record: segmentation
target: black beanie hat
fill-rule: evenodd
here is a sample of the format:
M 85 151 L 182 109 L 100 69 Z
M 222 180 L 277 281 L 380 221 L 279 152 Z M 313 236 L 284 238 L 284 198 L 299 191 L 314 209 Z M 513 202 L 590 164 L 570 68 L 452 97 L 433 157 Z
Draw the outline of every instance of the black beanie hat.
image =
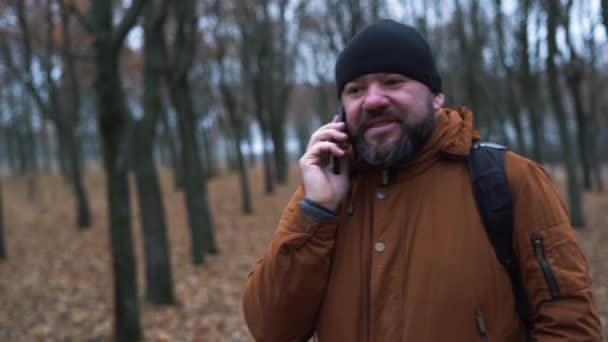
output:
M 433 57 L 428 44 L 415 28 L 391 20 L 385 19 L 370 25 L 358 33 L 343 50 L 338 57 L 335 67 L 335 77 L 338 97 L 340 97 L 343 89 L 348 82 L 362 75 L 373 73 L 398 73 L 425 84 L 435 93 L 441 92 L 441 79 L 436 69 Z

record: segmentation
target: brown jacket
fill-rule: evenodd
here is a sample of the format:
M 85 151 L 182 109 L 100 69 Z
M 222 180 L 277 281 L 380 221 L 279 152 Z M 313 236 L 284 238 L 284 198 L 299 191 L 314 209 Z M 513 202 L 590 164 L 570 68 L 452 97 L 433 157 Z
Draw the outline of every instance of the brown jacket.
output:
M 304 194 L 299 188 L 284 211 L 268 250 L 250 275 L 244 294 L 244 314 L 251 332 L 258 341 L 300 341 L 315 333 L 321 342 L 364 341 L 526 341 L 526 332 L 516 313 L 509 278 L 493 252 L 477 210 L 466 160 L 472 141 L 480 138 L 472 126 L 472 113 L 463 108 L 456 110 L 444 110 L 431 137 L 416 159 L 399 167 L 387 184 L 383 184 L 383 170 L 364 168 L 353 171 L 350 193 L 343 203 L 338 218 L 330 222 L 316 222 L 303 214 L 297 204 Z M 505 163 L 514 206 L 514 250 L 520 262 L 524 286 L 534 310 L 531 340 L 546 341 L 601 341 L 601 328 L 592 299 L 590 279 L 585 259 L 575 240 L 566 209 L 541 166 L 509 151 Z M 557 291 L 551 291 L 546 277 L 547 269 L 555 280 Z M 541 245 L 533 247 L 532 236 L 540 237 Z

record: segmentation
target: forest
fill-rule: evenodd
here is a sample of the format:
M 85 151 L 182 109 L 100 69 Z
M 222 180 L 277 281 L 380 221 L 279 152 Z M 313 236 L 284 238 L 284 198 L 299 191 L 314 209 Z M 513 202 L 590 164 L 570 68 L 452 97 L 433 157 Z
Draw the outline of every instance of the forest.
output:
M 380 18 L 391 18 L 415 27 L 428 39 L 442 77 L 447 107 L 465 106 L 475 112 L 475 124 L 484 140 L 498 143 L 543 165 L 556 183 L 591 268 L 596 301 L 608 336 L 608 198 L 604 184 L 607 177 L 608 109 L 608 0 L 110 0 L 0 0 L 0 340 L 251 341 L 242 316 L 241 297 L 247 275 L 262 255 L 287 200 L 299 182 L 296 160 L 302 155 L 312 132 L 332 119 L 340 107 L 334 84 L 334 61 L 341 50 L 360 29 Z

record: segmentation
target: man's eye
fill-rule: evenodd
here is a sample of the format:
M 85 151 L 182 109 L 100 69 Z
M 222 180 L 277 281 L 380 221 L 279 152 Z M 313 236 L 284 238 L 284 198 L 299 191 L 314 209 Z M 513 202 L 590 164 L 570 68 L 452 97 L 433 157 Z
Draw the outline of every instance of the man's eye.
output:
M 362 91 L 362 87 L 356 86 L 352 86 L 347 88 L 347 94 L 356 94 Z
M 404 82 L 402 79 L 398 78 L 390 78 L 385 81 L 386 86 L 387 85 L 395 85 L 400 84 Z

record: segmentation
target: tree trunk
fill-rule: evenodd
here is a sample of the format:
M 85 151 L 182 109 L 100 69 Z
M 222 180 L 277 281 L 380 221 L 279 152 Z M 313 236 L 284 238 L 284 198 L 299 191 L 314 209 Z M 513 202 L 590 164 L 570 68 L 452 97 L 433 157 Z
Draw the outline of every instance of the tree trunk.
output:
M 603 192 L 603 184 L 601 171 L 602 159 L 599 150 L 600 123 L 598 118 L 599 116 L 599 104 L 602 85 L 599 81 L 597 66 L 597 49 L 594 37 L 590 37 L 586 42 L 589 53 L 589 60 L 588 64 L 590 68 L 588 82 L 588 89 L 592 89 L 588 97 L 588 105 L 590 117 L 589 124 L 589 138 L 590 152 L 589 150 L 593 178 L 597 191 Z
M 270 41 L 268 42 L 270 50 L 276 65 L 270 65 L 268 72 L 270 79 L 270 87 L 268 88 L 273 90 L 267 94 L 271 112 L 270 121 L 271 136 L 273 141 L 274 149 L 274 159 L 276 171 L 277 184 L 286 184 L 288 179 L 288 157 L 285 138 L 285 126 L 287 107 L 289 99 L 291 87 L 290 82 L 290 64 L 295 53 L 295 49 L 287 38 L 287 24 L 285 14 L 288 0 L 281 0 L 279 3 L 279 15 L 275 22 L 268 18 L 270 29 L 276 31 L 269 34 Z
M 583 175 L 583 188 L 586 190 L 591 190 L 591 161 L 589 160 L 590 144 L 590 138 L 588 134 L 588 114 L 585 113 L 582 96 L 582 85 L 584 74 L 583 66 L 576 49 L 572 44 L 570 18 L 573 1 L 569 0 L 564 8 L 565 12 L 561 17 L 566 34 L 566 44 L 569 48 L 570 56 L 569 61 L 566 67 L 566 84 L 572 96 L 574 104 L 575 115 L 577 126 L 577 143 Z
M 248 160 L 250 167 L 254 168 L 257 164 L 257 159 L 256 154 L 254 148 L 253 138 L 251 132 L 251 131 L 248 127 L 246 131 L 247 133 L 246 137 L 248 148 L 249 146 L 249 156 Z
M 231 90 L 225 82 L 225 71 L 223 67 L 223 61 L 224 55 L 223 44 L 218 49 L 218 62 L 220 69 L 220 89 L 225 108 L 228 114 L 234 138 L 234 147 L 241 188 L 241 206 L 243 214 L 249 214 L 253 212 L 251 201 L 251 195 L 249 182 L 246 163 L 241 148 L 243 128 L 242 125 L 243 120 L 239 116 L 237 109 L 237 102 L 235 97 Z M 231 153 L 227 149 L 227 159 L 231 161 Z M 229 146 L 232 141 L 228 140 L 226 146 Z
M 592 166 L 591 164 L 593 178 L 596 185 L 597 191 L 602 192 L 604 191 L 604 188 L 602 176 L 602 157 L 598 147 L 597 138 L 600 134 L 599 129 L 599 123 L 595 115 L 590 126 L 590 140 L 591 152 L 590 150 Z
M 16 147 L 17 143 L 15 139 L 16 135 L 15 130 L 13 125 L 9 124 L 3 128 L 4 133 L 3 136 L 4 137 L 6 153 L 8 165 L 8 170 L 12 173 L 18 169 L 19 162 L 17 146 Z
M 576 160 L 572 146 L 572 142 L 568 128 L 567 122 L 567 118 L 562 101 L 562 95 L 560 91 L 559 82 L 555 60 L 558 51 L 556 37 L 556 32 L 558 24 L 560 0 L 549 0 L 547 22 L 547 36 L 548 48 L 547 63 L 548 83 L 549 91 L 553 108 L 559 128 L 562 151 L 563 151 L 566 164 L 568 201 L 569 206 L 571 223 L 575 227 L 581 228 L 585 225 L 582 207 L 582 198 L 577 180 L 576 169 Z
M 251 88 L 255 116 L 259 124 L 262 138 L 263 153 L 264 183 L 265 192 L 269 194 L 274 192 L 275 180 L 273 173 L 278 170 L 272 167 L 277 165 L 280 160 L 276 146 L 274 152 L 269 151 L 268 144 L 268 139 L 274 139 L 273 126 L 279 118 L 275 117 L 276 114 L 282 115 L 285 113 L 277 113 L 275 97 L 281 96 L 273 90 L 279 87 L 275 82 L 277 70 L 272 68 L 282 68 L 281 61 L 276 62 L 277 55 L 274 50 L 273 26 L 270 13 L 268 0 L 254 1 L 253 8 L 244 10 L 245 15 L 239 23 L 241 38 L 240 54 L 241 60 L 241 66 L 248 84 Z M 285 50 L 286 46 L 280 46 Z M 275 164 L 271 163 L 274 158 Z
M 0 124 L 0 141 L 3 143 L 0 143 L 0 175 L 4 173 L 1 172 L 5 169 L 10 169 L 10 159 L 8 147 L 6 142 L 8 138 L 6 134 L 6 129 L 4 124 Z M 4 117 L 3 116 L 2 109 L 2 99 L 0 94 L 0 118 Z
M 171 153 L 170 151 L 164 135 L 164 131 L 160 131 L 160 135 L 156 141 L 154 150 L 155 160 L 157 157 L 160 164 L 161 168 L 170 168 L 172 165 Z
M 234 152 L 236 148 L 235 148 L 233 139 L 231 137 L 227 137 L 223 140 L 225 141 L 224 146 L 224 152 L 225 156 L 226 166 L 229 172 L 238 171 L 238 163 L 236 159 Z
M 17 141 L 16 148 L 16 152 L 18 163 L 18 175 L 26 177 L 29 165 L 28 150 L 27 146 L 29 141 L 24 137 L 23 128 L 23 122 L 19 122 L 14 124 L 15 128 L 15 141 Z
M 264 190 L 266 194 L 270 194 L 274 193 L 274 180 L 272 170 L 273 172 L 272 161 L 272 157 L 266 134 L 262 132 L 262 146 L 264 173 Z
M 254 95 L 256 108 L 256 116 L 258 120 L 260 128 L 262 144 L 262 149 L 264 180 L 264 188 L 266 194 L 270 194 L 274 193 L 275 180 L 273 177 L 272 157 L 270 149 L 268 145 L 268 130 L 266 122 L 265 122 L 263 113 L 265 109 L 264 108 L 262 97 L 261 90 L 257 90 L 258 93 Z
M 30 102 L 24 98 L 25 119 L 24 126 L 24 138 L 23 145 L 24 149 L 22 151 L 24 160 L 26 181 L 27 185 L 27 197 L 30 202 L 36 200 L 38 193 L 38 183 L 36 177 L 36 175 L 39 169 L 37 140 L 34 131 L 32 119 L 32 110 Z
M 243 214 L 249 214 L 253 213 L 253 210 L 251 200 L 251 194 L 248 175 L 247 168 L 241 147 L 241 142 L 242 140 L 240 131 L 235 136 L 235 147 L 238 164 L 239 177 L 240 181 L 241 189 L 241 206 Z
M 582 94 L 582 86 L 584 75 L 583 62 L 579 57 L 575 47 L 573 45 L 571 37 L 571 32 L 570 17 L 573 1 L 569 0 L 565 8 L 565 12 L 562 18 L 566 34 L 566 45 L 569 47 L 570 57 L 567 67 L 566 74 L 567 85 L 573 99 L 577 126 L 577 143 L 583 175 L 583 188 L 588 191 L 591 190 L 591 163 L 589 155 L 590 149 L 590 141 L 588 125 L 589 120 L 584 108 Z
M 306 151 L 309 139 L 311 135 L 310 128 L 310 123 L 302 121 L 296 124 L 296 132 L 298 144 L 298 158 L 304 155 Z
M 57 132 L 57 139 L 58 143 L 57 150 L 57 158 L 60 171 L 64 181 L 68 184 L 72 184 L 73 180 L 71 174 L 70 169 L 66 144 L 63 140 L 64 140 L 59 132 Z
M 183 173 L 177 137 L 172 133 L 172 129 L 169 123 L 168 117 L 168 113 L 166 112 L 161 116 L 161 120 L 163 128 L 163 139 L 167 145 L 169 149 L 171 157 L 173 172 L 174 187 L 179 190 L 183 190 Z
M 136 268 L 131 229 L 131 213 L 129 205 L 129 192 L 127 158 L 124 146 L 126 139 L 126 123 L 128 119 L 123 106 L 119 104 L 122 99 L 116 61 L 109 57 L 107 52 L 97 51 L 98 65 L 96 88 L 98 96 L 99 129 L 103 143 L 104 167 L 106 175 L 108 208 L 114 277 L 114 291 L 115 295 L 114 308 L 115 317 L 114 326 L 115 338 L 120 341 L 140 340 L 141 336 L 141 329 L 139 321 L 139 310 L 137 300 Z
M 275 118 L 277 121 L 271 130 L 271 135 L 274 149 L 273 150 L 274 163 L 275 165 L 277 183 L 285 185 L 287 181 L 288 167 L 288 162 L 285 139 L 285 130 L 283 126 L 283 120 L 279 120 L 278 118 Z M 280 115 L 285 115 L 283 114 L 277 114 Z
M 315 89 L 316 93 L 316 101 L 315 106 L 319 118 L 321 123 L 327 123 L 332 121 L 336 113 L 330 109 L 330 101 L 329 97 L 336 92 L 332 93 L 326 88 L 328 88 L 324 82 L 318 85 Z M 321 75 L 316 76 L 321 78 Z
M 603 22 L 606 32 L 607 35 L 608 33 L 608 0 L 601 0 L 601 4 L 602 18 Z
M 68 105 L 64 107 L 59 106 L 57 101 L 53 102 L 57 111 L 63 110 L 63 113 L 55 113 L 55 127 L 58 134 L 63 134 L 67 142 L 65 153 L 71 176 L 71 183 L 76 204 L 77 220 L 77 226 L 81 229 L 91 226 L 92 219 L 87 195 L 82 174 L 83 164 L 82 160 L 83 154 L 81 141 L 78 137 L 77 132 L 81 106 L 81 95 L 79 79 L 77 74 L 75 58 L 71 54 L 72 46 L 71 37 L 69 31 L 71 17 L 68 10 L 62 1 L 60 4 L 60 12 L 62 32 L 62 39 L 64 44 L 64 48 L 61 54 L 65 70 L 68 80 Z
M 212 147 L 208 135 L 209 133 L 207 128 L 202 128 L 200 134 L 202 141 L 203 153 L 202 157 L 204 160 L 204 164 L 205 176 L 207 180 L 217 175 L 217 168 L 214 156 L 213 148 Z
M 112 3 L 105 0 L 91 0 L 90 15 L 93 24 L 94 36 L 94 49 L 96 66 L 95 81 L 95 89 L 97 102 L 98 126 L 103 144 L 103 156 L 106 184 L 111 246 L 114 277 L 114 336 L 116 341 L 138 341 L 142 336 L 139 315 L 136 275 L 136 268 L 131 227 L 131 218 L 128 176 L 128 158 L 126 154 L 127 128 L 129 117 L 119 75 L 119 55 L 125 35 L 133 25 L 143 4 L 142 0 L 134 0 L 118 27 L 118 32 L 113 27 Z
M 143 232 L 145 260 L 146 298 L 149 302 L 157 304 L 174 304 L 175 300 L 173 288 L 169 246 L 166 229 L 166 222 L 164 206 L 162 202 L 162 196 L 155 164 L 152 155 L 150 140 L 147 145 L 143 140 L 136 139 L 134 147 L 135 162 L 133 166 L 135 175 L 141 224 Z M 144 134 L 135 135 L 139 138 Z
M 266 194 L 270 194 L 274 193 L 275 181 L 273 176 L 272 153 L 269 146 L 268 147 L 269 141 L 268 130 L 264 121 L 263 115 L 259 113 L 264 111 L 263 105 L 260 103 L 256 103 L 258 114 L 258 121 L 260 125 L 260 129 L 262 142 L 262 149 L 264 180 L 264 188 Z
M 507 62 L 507 55 L 505 51 L 504 32 L 502 6 L 502 0 L 495 0 L 495 9 L 496 15 L 495 24 L 495 28 L 497 32 L 497 47 L 501 66 L 506 75 L 506 81 L 504 85 L 506 88 L 506 97 L 507 103 L 506 107 L 515 129 L 517 145 L 517 151 L 523 155 L 527 155 L 522 124 L 520 116 L 519 106 L 517 106 L 515 92 L 515 79 L 513 69 Z
M 39 137 L 41 148 L 41 166 L 42 170 L 49 172 L 53 170 L 53 154 L 51 148 L 52 144 L 51 143 L 51 137 L 48 126 L 44 119 L 40 118 L 41 120 L 41 124 L 40 128 Z
M 491 111 L 496 115 L 496 120 L 494 120 L 494 124 L 491 124 L 487 132 L 488 139 L 493 139 L 492 135 L 494 131 L 494 127 L 496 126 L 497 135 L 500 142 L 506 146 L 513 146 L 511 140 L 507 131 L 507 125 L 503 124 L 508 121 L 508 113 L 513 107 L 509 105 L 505 106 L 502 102 L 498 101 L 493 101 L 490 105 Z M 501 84 L 493 83 L 491 91 L 499 95 L 503 89 Z M 496 66 L 494 67 L 498 68 L 501 66 Z
M 143 232 L 145 259 L 146 291 L 146 299 L 150 302 L 157 304 L 175 304 L 173 287 L 169 247 L 166 229 L 166 223 L 165 212 L 162 200 L 162 195 L 153 153 L 157 119 L 163 116 L 162 110 L 161 89 L 162 76 L 161 69 L 163 65 L 162 50 L 164 45 L 162 28 L 164 20 L 163 9 L 155 2 L 150 2 L 146 5 L 145 12 L 144 36 L 145 41 L 144 54 L 144 115 L 134 126 L 133 152 L 134 160 L 133 166 L 136 181 L 141 225 Z
M 194 0 L 185 0 L 174 3 L 177 23 L 174 46 L 175 60 L 172 72 L 171 99 L 177 112 L 181 151 L 181 163 L 183 170 L 185 198 L 189 224 L 191 231 L 191 246 L 192 260 L 195 265 L 203 264 L 207 253 L 214 254 L 218 252 L 213 231 L 213 222 L 208 199 L 207 185 L 199 154 L 199 147 L 196 137 L 197 122 L 193 107 L 192 90 L 188 76 L 193 62 L 197 28 L 196 6 Z
M 571 75 L 572 77 L 567 83 L 574 101 L 577 129 L 577 144 L 582 168 L 583 178 L 583 188 L 588 191 L 590 191 L 592 187 L 591 182 L 591 170 L 589 152 L 590 151 L 588 123 L 587 117 L 584 112 L 582 100 L 581 88 L 582 75 Z
M 543 148 L 544 144 L 543 125 L 543 121 L 539 113 L 537 104 L 538 92 L 537 81 L 532 74 L 530 64 L 529 42 L 528 33 L 528 23 L 530 4 L 530 0 L 523 0 L 519 22 L 519 28 L 517 33 L 521 51 L 520 84 L 522 91 L 524 105 L 529 115 L 530 121 L 532 141 L 532 155 L 534 160 L 539 163 L 543 163 Z
M 205 263 L 205 254 L 218 252 L 213 233 L 213 226 L 204 174 L 198 151 L 198 146 L 195 135 L 195 115 L 193 111 L 188 81 L 184 79 L 179 82 L 173 84 L 171 92 L 174 104 L 179 116 L 178 122 L 180 139 L 182 167 L 183 171 L 185 197 L 189 223 L 191 231 L 191 243 L 192 261 L 196 265 Z
M 77 226 L 82 228 L 90 225 L 90 212 L 88 208 L 88 203 L 80 175 L 80 154 L 78 140 L 75 135 L 80 104 L 80 98 L 79 87 L 76 75 L 74 58 L 71 54 L 71 47 L 69 29 L 69 13 L 63 2 L 59 2 L 62 28 L 62 34 L 61 39 L 64 45 L 61 51 L 62 77 L 67 79 L 67 90 L 62 92 L 65 96 L 70 106 L 62 106 L 57 85 L 53 75 L 53 59 L 56 55 L 56 50 L 53 32 L 55 32 L 54 7 L 57 3 L 50 0 L 46 2 L 46 16 L 47 24 L 45 28 L 47 33 L 44 43 L 46 54 L 38 55 L 38 62 L 42 68 L 46 82 L 42 87 L 38 87 L 31 81 L 34 77 L 31 65 L 34 60 L 31 46 L 32 44 L 29 26 L 23 2 L 18 2 L 17 13 L 20 28 L 23 34 L 23 70 L 18 70 L 12 63 L 9 56 L 9 68 L 15 72 L 22 73 L 26 75 L 22 82 L 36 104 L 41 117 L 41 128 L 43 144 L 41 144 L 42 160 L 45 164 L 51 154 L 50 149 L 50 143 L 46 137 L 47 129 L 46 120 L 50 121 L 54 125 L 60 147 L 58 155 L 61 171 L 65 178 L 74 188 L 74 201 L 77 207 Z M 25 104 L 26 108 L 26 120 L 29 120 L 30 105 L 30 101 Z M 36 141 L 29 129 L 27 141 Z M 37 155 L 36 149 L 27 152 L 35 159 Z M 45 89 L 46 96 L 41 95 L 40 88 Z
M 61 136 L 59 139 L 64 142 L 62 144 L 67 161 L 69 164 L 69 176 L 71 180 L 70 183 L 74 196 L 76 206 L 77 220 L 77 227 L 80 229 L 84 229 L 91 226 L 91 215 L 89 203 L 84 184 L 81 166 L 82 166 L 81 155 L 78 145 L 77 138 L 74 134 L 74 130 L 73 127 L 58 132 Z
M 0 178 L 0 261 L 6 259 L 7 255 L 5 246 L 4 231 L 4 225 L 3 210 L 4 210 L 3 206 L 2 183 Z

